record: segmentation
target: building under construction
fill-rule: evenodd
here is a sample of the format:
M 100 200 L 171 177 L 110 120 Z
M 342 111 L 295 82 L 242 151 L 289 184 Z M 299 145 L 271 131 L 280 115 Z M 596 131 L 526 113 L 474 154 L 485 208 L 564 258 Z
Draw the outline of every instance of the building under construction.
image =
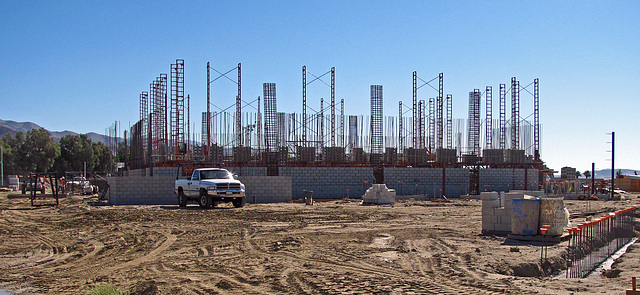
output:
M 206 110 L 200 118 L 201 134 L 191 133 L 189 113 L 190 99 L 185 102 L 184 75 L 184 60 L 178 59 L 170 68 L 170 75 L 160 74 L 140 96 L 140 119 L 130 130 L 130 170 L 146 168 L 152 174 L 152 167 L 173 167 L 185 162 L 192 162 L 234 168 L 236 174 L 273 176 L 290 175 L 294 178 L 294 196 L 299 196 L 304 188 L 316 191 L 316 195 L 331 197 L 355 196 L 368 187 L 371 181 L 384 182 L 399 194 L 421 194 L 433 197 L 473 194 L 489 190 L 538 189 L 547 172 L 540 158 L 539 83 L 537 78 L 524 87 L 514 76 L 508 84 L 499 84 L 497 119 L 493 117 L 494 101 L 492 86 L 469 91 L 468 119 L 454 119 L 452 108 L 453 95 L 444 92 L 444 74 L 440 73 L 429 79 L 424 79 L 412 72 L 412 102 L 386 102 L 398 105 L 398 113 L 384 116 L 383 111 L 383 85 L 371 85 L 371 108 L 369 114 L 344 114 L 345 99 L 336 100 L 336 71 L 334 67 L 321 74 L 313 74 L 306 66 L 302 66 L 302 110 L 292 113 L 277 112 L 275 83 L 263 83 L 263 97 L 242 98 L 242 75 L 240 62 L 228 71 L 219 71 L 207 63 L 207 98 L 195 101 L 199 105 L 206 104 Z M 238 88 L 236 97 L 211 97 L 211 89 L 222 83 L 231 83 Z M 520 110 L 521 93 L 525 94 L 522 99 L 533 100 L 533 110 Z M 312 84 L 314 92 L 307 93 Z

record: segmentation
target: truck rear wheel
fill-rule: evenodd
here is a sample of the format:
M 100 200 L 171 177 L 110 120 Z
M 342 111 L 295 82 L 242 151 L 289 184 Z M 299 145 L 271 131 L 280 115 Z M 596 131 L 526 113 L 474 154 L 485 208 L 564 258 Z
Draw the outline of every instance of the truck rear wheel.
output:
M 245 206 L 246 202 L 246 197 L 242 197 L 240 198 L 236 198 L 232 200 L 232 203 L 234 207 L 239 208 Z
M 210 208 L 211 204 L 211 198 L 209 198 L 206 194 L 202 194 L 200 195 L 199 204 L 201 208 Z
M 187 203 L 187 199 L 182 190 L 181 189 L 178 193 L 178 197 L 179 207 L 186 207 Z

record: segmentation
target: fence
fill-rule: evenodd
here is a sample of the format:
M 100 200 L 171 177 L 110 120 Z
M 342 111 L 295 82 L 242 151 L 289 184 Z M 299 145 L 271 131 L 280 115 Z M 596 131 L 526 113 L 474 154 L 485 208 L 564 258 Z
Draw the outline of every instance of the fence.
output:
M 619 249 L 631 241 L 634 237 L 634 216 L 638 207 L 636 206 L 610 213 L 597 219 L 579 224 L 575 227 L 569 229 L 568 231 L 571 236 L 569 242 L 568 251 L 570 260 L 566 274 L 566 278 L 579 278 L 587 276 L 596 266 L 600 264 Z

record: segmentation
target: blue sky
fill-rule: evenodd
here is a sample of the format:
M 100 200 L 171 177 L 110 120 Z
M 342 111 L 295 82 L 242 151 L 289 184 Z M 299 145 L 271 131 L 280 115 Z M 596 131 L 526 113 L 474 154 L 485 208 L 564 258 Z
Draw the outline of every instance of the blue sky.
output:
M 499 83 L 508 83 L 514 75 L 524 86 L 539 78 L 541 118 L 543 126 L 541 155 L 552 169 L 570 165 L 584 172 L 595 161 L 597 169 L 609 168 L 610 132 L 615 130 L 617 144 L 616 167 L 640 169 L 639 140 L 636 124 L 640 102 L 640 17 L 640 1 L 275 1 L 152 1 L 3 1 L 0 22 L 0 105 L 0 120 L 32 121 L 52 131 L 102 132 L 117 119 L 126 127 L 139 119 L 139 95 L 159 73 L 168 73 L 170 64 L 179 58 L 185 59 L 185 92 L 191 95 L 192 123 L 206 107 L 206 62 L 224 72 L 241 62 L 243 70 L 243 98 L 248 101 L 262 94 L 262 82 L 276 82 L 279 111 L 301 112 L 301 67 L 306 64 L 309 71 L 318 75 L 336 66 L 336 98 L 345 98 L 345 113 L 350 114 L 369 114 L 369 85 L 384 85 L 385 114 L 396 114 L 398 101 L 410 102 L 413 70 L 423 79 L 430 79 L 444 72 L 444 94 L 453 94 L 453 117 L 467 118 L 468 91 L 492 85 L 496 94 Z M 221 106 L 232 105 L 236 86 L 220 80 L 212 85 L 213 102 Z M 311 107 L 318 108 L 320 97 L 329 97 L 329 88 L 320 84 L 313 84 L 307 89 Z M 531 96 L 521 94 L 521 115 L 533 113 Z M 430 89 L 423 88 L 420 99 L 434 96 Z

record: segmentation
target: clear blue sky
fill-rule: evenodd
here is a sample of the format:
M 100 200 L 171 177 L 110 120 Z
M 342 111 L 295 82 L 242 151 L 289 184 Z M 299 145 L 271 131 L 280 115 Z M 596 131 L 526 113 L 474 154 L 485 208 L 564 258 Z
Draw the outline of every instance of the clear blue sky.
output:
M 541 155 L 552 169 L 570 165 L 584 172 L 595 161 L 597 170 L 609 167 L 609 132 L 615 131 L 617 139 L 616 167 L 640 170 L 640 137 L 637 124 L 640 101 L 640 1 L 287 1 L 3 1 L 0 22 L 0 119 L 34 122 L 52 131 L 102 132 L 116 120 L 127 126 L 139 120 L 139 95 L 159 73 L 169 73 L 169 66 L 178 58 L 185 59 L 185 91 L 192 96 L 191 119 L 199 123 L 200 113 L 206 109 L 206 61 L 224 72 L 241 62 L 243 67 L 243 98 L 248 101 L 262 94 L 262 82 L 277 82 L 278 111 L 301 112 L 301 67 L 306 64 L 310 72 L 319 75 L 336 66 L 336 97 L 345 99 L 346 114 L 369 114 L 369 84 L 384 85 L 385 115 L 397 114 L 398 99 L 409 104 L 413 71 L 426 80 L 444 72 L 444 92 L 454 94 L 454 117 L 467 118 L 468 91 L 492 85 L 496 94 L 499 83 L 507 83 L 513 75 L 524 85 L 540 78 L 541 120 L 543 127 Z M 214 103 L 224 106 L 232 105 L 236 87 L 226 80 L 213 83 Z M 318 108 L 320 96 L 329 97 L 328 87 L 313 83 L 309 87 L 310 107 Z M 531 96 L 522 93 L 521 115 L 532 114 Z M 430 89 L 423 88 L 420 99 L 434 96 Z

